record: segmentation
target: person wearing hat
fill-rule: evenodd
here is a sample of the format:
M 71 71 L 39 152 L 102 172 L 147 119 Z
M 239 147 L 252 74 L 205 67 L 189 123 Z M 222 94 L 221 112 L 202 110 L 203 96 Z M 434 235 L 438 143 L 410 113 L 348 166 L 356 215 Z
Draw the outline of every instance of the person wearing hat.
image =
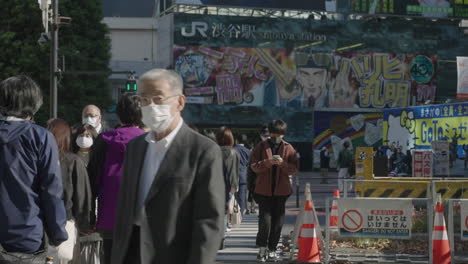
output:
M 328 180 L 328 175 L 330 158 L 329 153 L 326 147 L 325 146 L 321 148 L 320 155 L 320 165 L 321 175 L 322 179 L 321 184 L 326 184 L 328 183 L 327 178 Z

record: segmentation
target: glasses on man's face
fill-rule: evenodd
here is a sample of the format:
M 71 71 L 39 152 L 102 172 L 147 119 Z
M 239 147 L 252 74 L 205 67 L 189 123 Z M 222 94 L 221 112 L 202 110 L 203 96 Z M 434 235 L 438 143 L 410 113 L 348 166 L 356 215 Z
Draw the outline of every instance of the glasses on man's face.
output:
M 164 101 L 174 97 L 180 96 L 180 94 L 175 94 L 177 95 L 166 96 L 168 97 L 160 96 L 155 96 L 149 97 L 141 96 L 137 95 L 133 96 L 137 102 L 140 106 L 146 106 L 151 104 L 152 103 L 156 105 L 162 105 Z

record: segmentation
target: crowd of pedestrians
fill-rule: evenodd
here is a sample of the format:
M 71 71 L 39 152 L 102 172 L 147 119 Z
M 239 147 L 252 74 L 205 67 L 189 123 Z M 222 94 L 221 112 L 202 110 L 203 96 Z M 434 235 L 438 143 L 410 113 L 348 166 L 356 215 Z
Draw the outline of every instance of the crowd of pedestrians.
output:
M 214 132 L 206 130 L 198 133 L 185 124 L 181 114 L 185 104 L 182 79 L 176 72 L 154 68 L 139 78 L 139 90 L 137 94 L 126 94 L 118 101 L 116 113 L 121 123 L 113 129 L 107 126 L 98 107 L 94 105 L 86 105 L 83 110 L 81 123 L 73 125 L 60 118 L 48 120 L 46 128 L 33 123 L 34 116 L 42 104 L 41 90 L 33 80 L 26 76 L 14 76 L 0 82 L 0 243 L 0 263 L 45 263 L 46 257 L 53 257 L 55 263 L 87 263 L 86 251 L 81 248 L 80 238 L 99 233 L 104 245 L 98 254 L 99 263 L 125 264 L 130 263 L 213 263 L 218 249 L 223 246 L 223 237 L 234 222 L 230 205 L 234 201 L 238 208 L 238 216 L 255 213 L 257 202 L 259 208 L 258 261 L 278 258 L 275 253 L 284 220 L 286 200 L 292 191 L 289 177 L 297 171 L 297 158 L 294 148 L 283 138 L 287 131 L 287 123 L 276 119 L 260 131 L 259 143 L 253 148 L 245 134 L 234 134 L 229 127 L 222 127 Z

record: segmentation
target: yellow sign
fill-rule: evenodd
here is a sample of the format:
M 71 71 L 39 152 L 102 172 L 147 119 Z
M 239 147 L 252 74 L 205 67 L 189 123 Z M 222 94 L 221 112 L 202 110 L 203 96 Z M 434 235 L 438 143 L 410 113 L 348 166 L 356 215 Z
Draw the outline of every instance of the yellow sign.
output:
M 369 180 L 373 179 L 373 148 L 371 147 L 357 147 L 356 149 L 355 156 L 356 178 L 358 179 L 362 179 Z
M 416 119 L 416 130 L 415 144 L 421 146 L 430 146 L 432 141 L 437 141 L 450 140 L 454 136 L 456 131 L 458 136 L 460 136 L 458 143 L 459 145 L 468 144 L 468 116 L 464 116 L 460 117 L 439 118 L 425 119 Z

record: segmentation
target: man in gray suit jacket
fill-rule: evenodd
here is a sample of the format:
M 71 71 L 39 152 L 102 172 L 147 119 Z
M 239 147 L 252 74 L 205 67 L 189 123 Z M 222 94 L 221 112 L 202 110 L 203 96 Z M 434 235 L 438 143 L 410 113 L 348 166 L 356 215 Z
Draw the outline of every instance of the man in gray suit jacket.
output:
M 183 85 L 181 77 L 173 71 L 155 69 L 143 74 L 139 80 L 139 92 L 136 98 L 140 101 L 143 123 L 152 130 L 136 138 L 128 144 L 124 164 L 112 253 L 112 264 L 208 264 L 213 263 L 224 232 L 223 221 L 225 206 L 224 200 L 225 192 L 220 148 L 211 140 L 197 133 L 184 124 L 181 115 L 186 100 L 182 93 Z

